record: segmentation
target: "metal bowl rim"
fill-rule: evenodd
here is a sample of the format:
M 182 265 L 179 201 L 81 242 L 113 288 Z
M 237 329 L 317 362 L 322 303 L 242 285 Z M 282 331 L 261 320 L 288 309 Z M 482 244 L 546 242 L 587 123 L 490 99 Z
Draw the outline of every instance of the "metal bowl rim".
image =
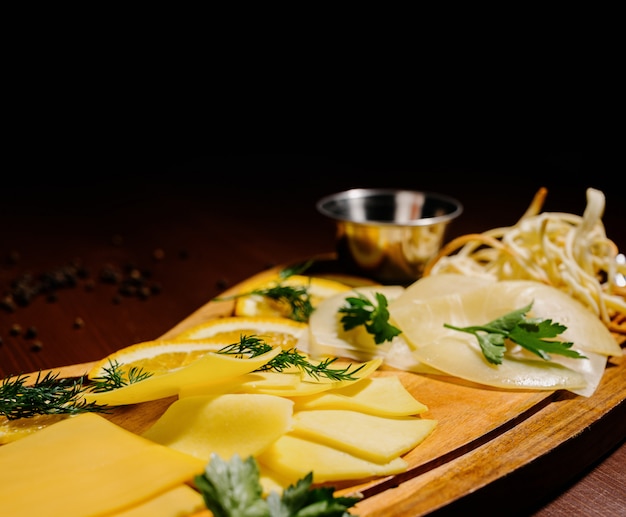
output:
M 461 215 L 463 211 L 463 205 L 456 199 L 448 195 L 430 191 L 413 190 L 409 189 L 381 188 L 354 188 L 335 193 L 322 197 L 316 204 L 317 211 L 333 220 L 368 226 L 367 225 L 397 227 L 426 226 L 434 225 L 440 223 L 447 223 Z M 402 193 L 415 194 L 419 194 L 431 198 L 444 201 L 456 207 L 452 212 L 439 216 L 422 218 L 400 223 L 391 221 L 365 220 L 354 219 L 338 215 L 327 209 L 326 205 L 332 201 L 344 201 L 354 199 L 361 199 L 377 195 L 393 194 L 394 196 Z

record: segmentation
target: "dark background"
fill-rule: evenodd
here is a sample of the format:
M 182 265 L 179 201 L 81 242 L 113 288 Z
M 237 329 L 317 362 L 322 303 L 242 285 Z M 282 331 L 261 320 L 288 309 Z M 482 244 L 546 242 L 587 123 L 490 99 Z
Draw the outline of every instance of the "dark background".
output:
M 39 218 L 73 215 L 105 218 L 125 211 L 127 217 L 164 218 L 170 221 L 188 222 L 183 205 L 215 209 L 220 217 L 250 217 L 251 224 L 273 214 L 288 219 L 295 209 L 314 211 L 315 202 L 323 195 L 353 187 L 390 187 L 437 191 L 458 198 L 464 206 L 464 213 L 451 229 L 453 233 L 480 231 L 493 227 L 513 224 L 528 206 L 540 186 L 549 189 L 543 211 L 563 211 L 582 215 L 586 202 L 586 187 L 596 187 L 606 194 L 605 222 L 608 234 L 626 221 L 623 198 L 624 161 L 615 151 L 582 150 L 548 151 L 520 147 L 455 149 L 387 149 L 371 153 L 363 149 L 331 150 L 318 154 L 216 153 L 209 150 L 157 145 L 79 145 L 69 141 L 52 147 L 14 153 L 16 158 L 5 168 L 0 209 L 5 219 L 17 216 Z

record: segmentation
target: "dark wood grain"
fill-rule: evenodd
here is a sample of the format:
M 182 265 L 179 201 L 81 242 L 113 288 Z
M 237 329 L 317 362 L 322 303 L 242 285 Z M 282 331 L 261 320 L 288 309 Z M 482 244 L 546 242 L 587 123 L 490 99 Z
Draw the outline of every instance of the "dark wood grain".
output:
M 137 159 L 127 166 L 89 159 L 79 171 L 75 163 L 67 175 L 57 166 L 58 173 L 38 184 L 25 177 L 8 178 L 2 191 L 4 201 L 0 206 L 0 285 L 5 292 L 15 280 L 27 272 L 36 276 L 72 262 L 84 264 L 89 274 L 74 286 L 58 290 L 56 302 L 41 294 L 13 312 L 0 309 L 0 377 L 96 360 L 123 346 L 157 337 L 169 331 L 223 290 L 273 265 L 289 263 L 333 250 L 333 226 L 315 211 L 315 201 L 323 195 L 348 187 L 377 186 L 439 190 L 462 200 L 466 212 L 451 228 L 451 236 L 515 223 L 540 185 L 549 187 L 546 209 L 583 214 L 586 185 L 604 189 L 607 199 L 605 222 L 607 233 L 622 250 L 626 249 L 625 216 L 620 194 L 586 161 L 565 167 L 539 154 L 521 161 L 470 156 L 466 163 L 459 156 L 448 162 L 431 157 L 423 163 L 381 155 L 374 158 L 345 156 L 249 155 L 245 156 L 201 156 L 168 160 L 162 165 L 154 158 L 144 163 Z M 625 420 L 622 409 L 603 420 L 612 426 L 609 439 L 593 445 L 568 439 L 561 453 L 565 470 L 569 455 L 584 454 L 579 469 L 552 471 L 540 463 L 519 474 L 520 489 L 531 491 L 544 480 L 554 491 L 537 490 L 541 497 L 526 497 L 521 513 L 544 517 L 562 515 L 618 515 L 626 511 L 626 488 L 616 481 L 626 475 L 626 433 L 621 425 Z M 149 274 L 149 280 L 163 288 L 145 299 L 123 295 L 116 304 L 117 286 L 100 281 L 102 267 L 122 268 L 131 265 Z M 11 334 L 11 327 L 17 324 L 23 329 L 36 327 L 36 338 Z M 494 470 L 507 458 L 478 457 L 473 464 L 490 464 Z M 528 435 L 514 437 L 521 447 L 542 447 Z M 539 412 L 533 416 L 537 426 L 550 424 L 550 415 Z M 512 190 L 508 178 L 523 176 L 527 178 Z M 419 514 L 419 510 L 408 505 L 406 515 Z M 459 171 L 456 183 L 444 175 Z M 575 401 L 557 400 L 555 406 L 562 407 Z M 449 486 L 463 482 L 452 478 Z

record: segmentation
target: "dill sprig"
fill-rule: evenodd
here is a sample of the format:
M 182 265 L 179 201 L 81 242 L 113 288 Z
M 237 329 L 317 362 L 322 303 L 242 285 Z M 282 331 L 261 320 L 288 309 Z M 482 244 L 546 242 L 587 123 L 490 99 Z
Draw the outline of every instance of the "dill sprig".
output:
M 308 322 L 310 316 L 314 309 L 311 300 L 311 296 L 308 287 L 283 285 L 280 283 L 274 286 L 266 288 L 253 290 L 250 294 L 260 295 L 280 303 L 283 303 L 289 306 L 291 310 L 289 317 L 295 321 L 304 322 Z
M 103 368 L 104 374 L 92 379 L 91 392 L 104 392 L 113 390 L 127 385 L 132 384 L 151 377 L 153 373 L 145 371 L 141 368 L 135 367 L 131 367 L 126 373 L 118 362 L 109 360 L 109 366 Z
M 81 378 L 75 379 L 64 378 L 58 379 L 59 373 L 48 372 L 44 377 L 39 371 L 34 384 L 26 385 L 29 375 L 22 375 L 11 379 L 6 377 L 0 386 L 0 414 L 5 416 L 9 420 L 32 417 L 37 415 L 74 414 L 86 412 L 98 412 L 105 413 L 109 411 L 108 407 L 94 402 L 87 403 L 82 396 L 86 389 Z
M 250 291 L 229 296 L 223 297 L 216 297 L 213 301 L 227 301 L 247 296 L 256 295 L 265 297 L 280 303 L 284 304 L 290 308 L 289 318 L 301 322 L 307 322 L 314 309 L 311 300 L 311 295 L 307 286 L 294 286 L 283 284 L 283 281 L 294 275 L 302 275 L 314 262 L 312 259 L 303 263 L 298 264 L 281 269 L 278 275 L 281 280 L 270 287 L 254 289 Z
M 246 292 L 224 297 L 216 297 L 213 301 L 226 301 L 252 295 L 257 295 L 265 297 L 280 303 L 286 304 L 290 309 L 290 313 L 287 317 L 296 321 L 303 322 L 308 322 L 310 316 L 314 309 L 311 300 L 311 295 L 307 286 L 292 286 L 283 284 L 279 282 L 270 287 L 254 289 Z
M 301 275 L 305 273 L 314 263 L 314 259 L 310 259 L 305 262 L 292 265 L 284 268 L 279 272 L 279 276 L 281 279 L 285 279 L 293 275 Z
M 299 353 L 296 349 L 283 350 L 276 356 L 256 371 L 274 371 L 281 372 L 290 368 L 295 367 L 316 379 L 324 377 L 334 381 L 349 380 L 356 380 L 355 374 L 363 368 L 363 364 L 351 370 L 351 364 L 344 368 L 330 368 L 337 358 L 327 358 L 317 364 L 311 363 L 305 355 Z M 270 351 L 272 347 L 263 340 L 254 336 L 248 336 L 242 335 L 239 342 L 221 348 L 218 353 L 235 355 L 239 357 L 254 357 Z

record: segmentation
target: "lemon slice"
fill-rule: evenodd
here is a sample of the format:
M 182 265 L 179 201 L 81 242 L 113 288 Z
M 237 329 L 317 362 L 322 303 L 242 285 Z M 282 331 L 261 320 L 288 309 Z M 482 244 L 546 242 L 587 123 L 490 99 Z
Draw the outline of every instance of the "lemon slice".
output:
M 50 425 L 70 417 L 66 414 L 43 414 L 25 418 L 21 418 L 13 420 L 9 420 L 5 417 L 0 417 L 0 445 L 15 441 L 30 435 Z
M 256 290 L 261 290 L 279 286 L 285 286 L 307 288 L 311 305 L 315 308 L 320 301 L 341 292 L 351 289 L 349 285 L 327 278 L 299 275 L 293 275 L 283 280 L 277 274 L 273 279 L 263 278 L 257 281 L 242 284 L 240 292 L 247 293 Z M 292 317 L 293 310 L 290 304 L 284 300 L 275 300 L 261 294 L 252 294 L 237 298 L 234 311 L 235 316 L 269 316 Z
M 210 352 L 215 352 L 226 345 L 212 340 L 183 341 L 175 340 L 155 340 L 134 344 L 123 348 L 107 356 L 96 363 L 88 373 L 88 378 L 92 379 L 105 375 L 106 369 L 110 369 L 116 362 L 120 372 L 127 374 L 130 369 L 134 367 L 153 374 L 158 375 L 183 367 L 191 363 Z
M 285 350 L 296 348 L 305 353 L 308 349 L 308 327 L 306 323 L 294 321 L 288 318 L 279 317 L 243 316 L 229 316 L 231 317 L 218 318 L 207 321 L 190 328 L 175 337 L 175 341 L 201 340 L 205 343 L 220 343 L 224 346 L 231 344 L 239 343 L 242 336 L 253 336 L 263 340 L 270 346 L 280 346 Z

